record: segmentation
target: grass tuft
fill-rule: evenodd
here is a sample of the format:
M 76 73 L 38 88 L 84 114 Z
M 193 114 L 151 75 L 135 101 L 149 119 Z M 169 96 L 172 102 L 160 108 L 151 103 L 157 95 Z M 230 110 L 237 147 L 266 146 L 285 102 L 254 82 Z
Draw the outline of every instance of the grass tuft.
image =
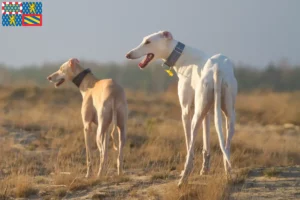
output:
M 269 177 L 275 177 L 279 176 L 281 172 L 278 168 L 272 167 L 270 168 L 268 168 L 263 171 L 264 176 Z
M 15 188 L 15 193 L 16 197 L 23 198 L 29 197 L 37 194 L 38 192 L 38 191 L 35 187 L 34 189 L 33 183 L 31 177 L 21 175 L 17 178 L 17 182 Z

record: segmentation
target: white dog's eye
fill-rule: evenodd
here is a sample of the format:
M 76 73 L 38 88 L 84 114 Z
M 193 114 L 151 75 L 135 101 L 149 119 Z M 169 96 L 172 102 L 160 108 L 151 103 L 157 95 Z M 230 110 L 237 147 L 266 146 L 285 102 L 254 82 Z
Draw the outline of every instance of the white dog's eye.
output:
M 146 43 L 144 44 L 150 44 L 150 41 L 148 40 L 144 42 Z

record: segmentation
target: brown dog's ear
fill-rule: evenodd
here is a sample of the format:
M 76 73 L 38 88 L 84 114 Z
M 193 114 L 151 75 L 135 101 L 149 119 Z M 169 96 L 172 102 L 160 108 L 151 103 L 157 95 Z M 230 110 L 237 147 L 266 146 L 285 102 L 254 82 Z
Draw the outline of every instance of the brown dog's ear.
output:
M 70 60 L 69 58 L 69 65 L 74 73 L 75 73 L 75 65 L 78 64 L 79 64 L 79 60 L 75 58 L 71 58 Z
M 162 31 L 162 33 L 163 37 L 168 39 L 170 40 L 174 39 L 173 38 L 172 34 L 168 31 Z

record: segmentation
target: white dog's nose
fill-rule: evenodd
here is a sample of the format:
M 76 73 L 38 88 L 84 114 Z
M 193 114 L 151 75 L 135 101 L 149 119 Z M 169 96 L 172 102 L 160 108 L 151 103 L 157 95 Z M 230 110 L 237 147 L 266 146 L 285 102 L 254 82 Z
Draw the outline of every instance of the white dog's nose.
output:
M 51 76 L 48 76 L 47 78 L 50 82 L 52 78 L 51 77 Z
M 130 52 L 126 54 L 126 58 L 129 59 L 131 58 L 131 52 Z

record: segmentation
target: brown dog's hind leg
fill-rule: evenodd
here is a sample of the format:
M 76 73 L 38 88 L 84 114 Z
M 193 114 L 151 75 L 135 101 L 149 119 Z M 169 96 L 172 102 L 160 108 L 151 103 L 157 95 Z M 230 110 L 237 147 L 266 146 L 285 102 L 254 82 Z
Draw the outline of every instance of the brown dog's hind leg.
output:
M 117 111 L 117 124 L 119 136 L 119 149 L 118 147 L 119 152 L 117 160 L 118 174 L 118 175 L 122 175 L 123 171 L 123 148 L 125 144 L 126 136 L 126 132 L 127 114 L 127 108 L 123 108 L 123 107 Z
M 96 140 L 97 144 L 100 154 L 100 159 L 99 170 L 97 176 L 99 177 L 103 175 L 107 168 L 107 158 L 108 140 L 109 136 L 106 133 L 111 122 L 111 117 L 112 119 L 111 112 L 112 111 L 106 112 L 103 110 L 98 113 L 98 124 Z

